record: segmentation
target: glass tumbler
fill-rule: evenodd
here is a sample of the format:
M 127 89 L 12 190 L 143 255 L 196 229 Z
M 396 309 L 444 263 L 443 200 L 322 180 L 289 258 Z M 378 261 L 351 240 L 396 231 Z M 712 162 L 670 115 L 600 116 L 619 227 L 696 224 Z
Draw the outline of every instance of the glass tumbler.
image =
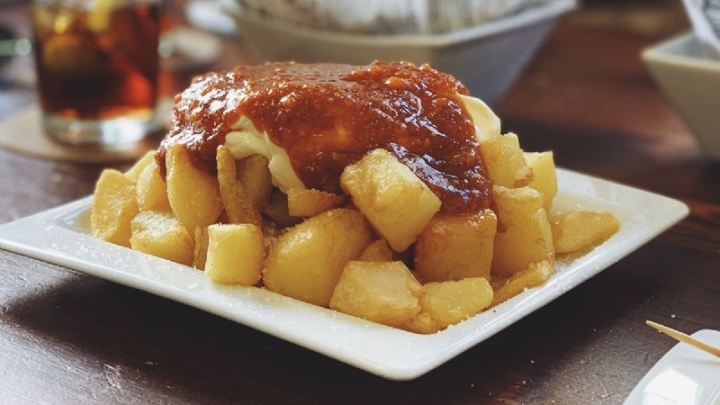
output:
M 34 48 L 43 126 L 47 135 L 58 142 L 74 145 L 94 145 L 107 146 L 137 141 L 155 132 L 160 126 L 157 113 L 159 63 L 158 44 L 161 27 L 161 0 L 33 0 L 32 15 L 34 31 Z

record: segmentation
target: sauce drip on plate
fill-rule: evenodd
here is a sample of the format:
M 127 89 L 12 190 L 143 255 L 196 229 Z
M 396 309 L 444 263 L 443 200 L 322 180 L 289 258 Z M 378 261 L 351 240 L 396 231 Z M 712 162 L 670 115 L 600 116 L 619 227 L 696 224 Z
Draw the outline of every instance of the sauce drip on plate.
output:
M 171 145 L 181 143 L 188 149 L 196 166 L 211 173 L 216 171 L 215 155 L 218 146 L 224 144 L 226 135 L 242 115 L 248 117 L 259 131 L 266 132 L 271 141 L 285 150 L 296 173 L 306 187 L 340 194 L 339 177 L 345 167 L 359 160 L 368 152 L 379 147 L 388 150 L 413 171 L 442 201 L 442 212 L 458 214 L 475 212 L 490 205 L 490 185 L 479 151 L 479 144 L 472 121 L 458 94 L 468 94 L 466 87 L 452 77 L 434 70 L 427 66 L 417 67 L 409 63 L 390 63 L 376 62 L 368 66 L 321 64 L 270 63 L 265 65 L 237 67 L 234 71 L 210 73 L 196 77 L 188 88 L 176 97 L 171 130 L 160 146 L 156 158 L 164 174 L 164 155 Z

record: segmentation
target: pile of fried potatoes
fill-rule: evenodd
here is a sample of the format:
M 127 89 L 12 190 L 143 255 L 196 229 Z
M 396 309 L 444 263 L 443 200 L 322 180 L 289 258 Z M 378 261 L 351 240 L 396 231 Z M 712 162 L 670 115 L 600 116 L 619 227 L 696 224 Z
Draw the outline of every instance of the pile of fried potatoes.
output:
M 549 214 L 558 187 L 552 152 L 524 153 L 515 134 L 495 135 L 482 143 L 481 150 L 493 188 L 494 207 L 471 215 L 451 215 L 440 213 L 441 201 L 413 172 L 385 150 L 376 149 L 345 169 L 341 177 L 343 196 L 310 189 L 292 189 L 284 193 L 273 186 L 266 157 L 255 155 L 237 161 L 223 145 L 217 151 L 217 177 L 195 168 L 185 147 L 175 144 L 166 154 L 166 177 L 161 176 L 151 151 L 125 173 L 110 169 L 103 171 L 96 185 L 91 214 L 91 231 L 97 238 L 202 270 L 212 282 L 258 287 L 361 318 L 413 332 L 430 334 L 462 321 L 549 279 L 553 273 L 556 255 L 578 255 L 588 251 L 618 231 L 619 223 L 612 214 L 586 211 Z

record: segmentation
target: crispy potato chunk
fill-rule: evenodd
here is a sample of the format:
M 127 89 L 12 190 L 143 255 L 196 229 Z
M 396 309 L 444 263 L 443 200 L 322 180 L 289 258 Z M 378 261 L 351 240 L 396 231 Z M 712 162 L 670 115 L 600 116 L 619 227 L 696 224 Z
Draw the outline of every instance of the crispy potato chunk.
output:
M 177 218 L 168 213 L 145 211 L 136 215 L 132 221 L 132 235 L 130 239 L 130 244 L 133 249 L 178 263 L 190 266 L 193 262 L 194 250 L 194 241 L 190 234 Z
M 327 306 L 345 263 L 358 257 L 365 248 L 372 240 L 372 234 L 363 216 L 358 211 L 347 209 L 335 209 L 311 218 L 287 230 L 270 248 L 264 264 L 263 280 L 266 289 L 307 302 L 322 306 Z
M 488 177 L 494 185 L 512 188 L 521 187 L 527 185 L 532 179 L 532 171 L 527 167 L 522 149 L 520 147 L 518 137 L 514 134 L 510 133 L 500 136 L 493 137 L 481 144 L 481 154 L 488 170 Z
M 603 212 L 578 211 L 555 215 L 550 216 L 550 223 L 554 242 L 554 246 L 556 253 L 569 253 L 589 249 L 597 245 L 610 237 L 619 230 L 619 222 L 611 213 Z
M 394 261 L 394 256 L 393 252 L 389 247 L 387 243 L 384 239 L 380 239 L 373 242 L 365 248 L 361 254 L 356 260 L 359 261 L 385 262 Z
M 171 211 L 167 195 L 167 187 L 165 182 L 160 175 L 154 160 L 147 164 L 138 177 L 136 186 L 137 200 L 140 211 L 146 211 L 150 210 L 159 211 Z
M 546 261 L 550 264 L 554 264 L 554 252 L 552 235 L 546 212 L 543 207 L 543 197 L 537 190 L 527 187 L 512 189 L 500 186 L 494 186 L 493 191 L 496 205 L 499 224 L 497 234 L 495 238 L 492 273 L 508 277 L 527 268 L 530 263 L 535 262 Z
M 402 328 L 411 332 L 422 334 L 432 334 L 437 332 L 441 329 L 436 322 L 431 316 L 430 314 L 421 310 L 421 312 L 408 324 Z
M 346 264 L 330 301 L 330 308 L 348 314 L 393 327 L 407 327 L 421 310 L 420 300 L 425 293 L 422 286 L 402 262 L 369 262 L 351 261 Z
M 138 211 L 135 183 L 119 171 L 112 169 L 106 169 L 101 174 L 96 184 L 91 210 L 90 221 L 91 232 L 96 237 L 115 244 L 128 247 L 131 234 L 131 221 Z
M 260 225 L 262 220 L 253 202 L 241 182 L 237 180 L 236 176 L 237 172 L 235 159 L 226 146 L 218 147 L 216 158 L 217 162 L 217 175 L 221 199 L 229 222 L 233 224 L 243 224 L 247 223 L 251 224 Z
M 218 218 L 223 209 L 223 204 L 220 194 L 218 182 L 215 177 L 196 168 L 191 161 L 187 151 L 183 146 L 178 144 L 171 147 L 167 152 L 166 158 L 167 172 L 166 176 L 169 202 L 173 212 L 189 232 L 194 232 L 195 227 L 211 225 Z
M 291 216 L 298 217 L 311 217 L 340 206 L 345 200 L 344 196 L 313 189 L 290 189 L 287 194 L 288 202 L 288 211 Z
M 436 215 L 419 236 L 415 249 L 415 269 L 419 278 L 425 282 L 434 281 L 460 280 L 469 277 L 483 277 L 490 280 L 494 241 L 497 225 L 497 219 L 495 213 L 491 210 L 487 209 L 475 215 Z
M 266 157 L 259 155 L 252 155 L 238 161 L 236 165 L 237 169 L 236 177 L 243 186 L 246 193 L 252 201 L 257 211 L 262 211 L 268 203 L 273 187 L 271 174 L 268 167 L 269 163 Z
M 524 155 L 526 163 L 533 173 L 532 181 L 528 185 L 540 192 L 543 196 L 545 209 L 550 210 L 553 201 L 558 191 L 558 185 L 555 165 L 552 151 L 544 152 L 525 152 Z
M 156 151 L 152 150 L 147 152 L 139 159 L 133 164 L 134 165 L 123 174 L 133 181 L 137 181 L 140 175 L 145 169 L 148 165 L 155 163 L 155 152 Z
M 498 286 L 495 290 L 492 306 L 499 304 L 530 288 L 541 285 L 551 277 L 554 272 L 554 265 L 547 261 L 532 263 L 524 270 L 517 273 Z
M 493 290 L 488 281 L 482 277 L 472 277 L 461 280 L 429 283 L 424 285 L 425 295 L 421 301 L 422 312 L 429 315 L 435 330 L 429 330 L 425 327 L 419 328 L 421 332 L 430 333 L 444 329 L 448 326 L 456 324 L 480 312 L 490 306 L 493 300 Z
M 264 243 L 262 231 L 258 226 L 251 224 L 215 224 L 208 227 L 209 240 L 205 274 L 212 280 L 219 283 L 236 284 L 251 286 L 257 284 L 260 279 L 264 254 Z
M 200 270 L 204 270 L 206 265 L 209 241 L 208 227 L 196 227 L 194 234 L 194 250 L 193 261 L 192 266 Z
M 404 251 L 415 241 L 417 236 L 425 227 L 434 214 L 440 210 L 441 202 L 413 172 L 385 150 L 378 149 L 371 152 L 358 162 L 345 168 L 341 176 L 341 186 L 352 198 L 355 204 L 381 235 L 385 238 L 392 249 L 398 252 Z

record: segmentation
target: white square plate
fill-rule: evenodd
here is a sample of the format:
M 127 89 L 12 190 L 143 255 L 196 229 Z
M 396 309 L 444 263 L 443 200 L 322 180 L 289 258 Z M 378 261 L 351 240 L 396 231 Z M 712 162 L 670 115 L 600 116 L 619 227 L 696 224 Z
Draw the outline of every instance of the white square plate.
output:
M 720 358 L 683 343 L 679 343 L 662 357 L 637 385 L 626 400 L 623 405 L 703 405 L 720 404 Z M 701 330 L 692 335 L 696 339 L 713 346 L 720 347 L 720 332 L 711 330 Z
M 0 248 L 69 268 L 177 301 L 248 326 L 389 379 L 404 380 L 418 377 L 495 334 L 556 298 L 624 257 L 687 215 L 689 209 L 681 202 L 655 194 L 565 170 L 558 169 L 560 192 L 555 201 L 557 209 L 593 209 L 613 212 L 621 222 L 621 230 L 606 242 L 584 256 L 569 262 L 558 261 L 555 274 L 542 286 L 528 290 L 493 308 L 436 334 L 420 335 L 376 324 L 305 303 L 258 288 L 222 286 L 212 283 L 200 271 L 114 245 L 94 238 L 89 233 L 89 211 L 90 197 L 0 226 Z

